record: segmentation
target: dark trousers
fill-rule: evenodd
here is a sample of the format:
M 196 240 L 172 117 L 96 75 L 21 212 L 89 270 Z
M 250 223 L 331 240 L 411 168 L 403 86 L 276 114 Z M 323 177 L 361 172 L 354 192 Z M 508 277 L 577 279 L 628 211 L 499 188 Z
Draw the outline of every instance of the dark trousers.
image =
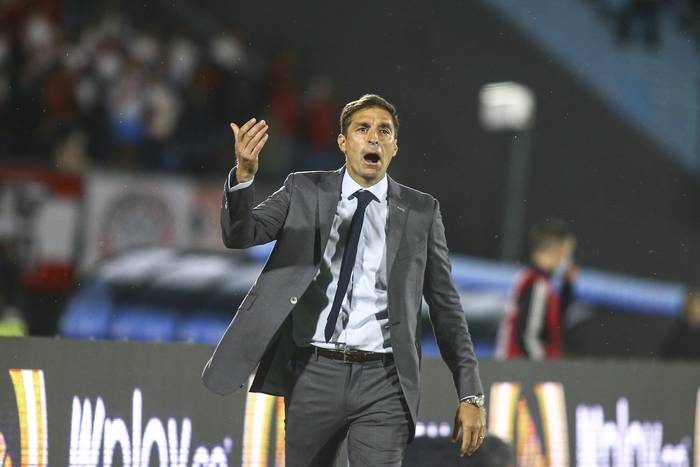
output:
M 410 415 L 401 391 L 398 374 L 393 360 L 385 363 L 381 360 L 361 363 L 345 363 L 308 352 L 301 352 L 290 362 L 288 383 L 285 399 L 285 440 L 286 467 L 307 467 L 311 466 L 328 467 L 334 465 L 339 446 L 346 436 L 349 462 L 351 467 L 372 466 L 400 466 L 409 437 Z

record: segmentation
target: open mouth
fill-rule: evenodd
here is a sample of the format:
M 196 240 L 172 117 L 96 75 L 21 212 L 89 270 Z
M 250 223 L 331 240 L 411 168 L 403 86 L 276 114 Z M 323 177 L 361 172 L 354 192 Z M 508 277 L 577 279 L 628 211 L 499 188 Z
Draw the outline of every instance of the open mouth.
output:
M 380 161 L 380 158 L 378 154 L 374 153 L 368 153 L 363 156 L 363 159 L 367 164 L 372 165 L 378 165 Z

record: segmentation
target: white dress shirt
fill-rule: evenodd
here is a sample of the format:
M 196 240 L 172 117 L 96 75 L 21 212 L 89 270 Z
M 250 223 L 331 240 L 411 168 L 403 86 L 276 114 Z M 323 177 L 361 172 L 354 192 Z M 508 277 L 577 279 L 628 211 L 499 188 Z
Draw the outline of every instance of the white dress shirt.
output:
M 310 285 L 293 310 L 293 337 L 298 346 L 314 345 L 320 347 L 338 349 L 347 348 L 376 352 L 391 352 L 388 313 L 386 264 L 386 229 L 388 209 L 387 201 L 388 181 L 387 176 L 367 189 L 376 197 L 366 209 L 354 267 L 348 290 L 341 307 L 335 330 L 330 342 L 326 342 L 324 332 L 335 294 L 350 223 L 357 206 L 357 199 L 351 196 L 357 191 L 365 189 L 352 179 L 345 170 L 339 199 L 328 240 L 319 269 Z M 232 186 L 229 174 L 228 188 L 232 191 L 250 186 L 252 181 Z

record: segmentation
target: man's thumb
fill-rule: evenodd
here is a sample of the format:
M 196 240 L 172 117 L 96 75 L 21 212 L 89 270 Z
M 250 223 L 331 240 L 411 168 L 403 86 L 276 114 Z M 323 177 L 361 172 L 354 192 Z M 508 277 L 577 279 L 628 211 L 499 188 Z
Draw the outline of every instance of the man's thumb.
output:
M 234 134 L 234 137 L 237 138 L 239 131 L 240 130 L 238 126 L 234 123 L 230 123 L 230 126 Z

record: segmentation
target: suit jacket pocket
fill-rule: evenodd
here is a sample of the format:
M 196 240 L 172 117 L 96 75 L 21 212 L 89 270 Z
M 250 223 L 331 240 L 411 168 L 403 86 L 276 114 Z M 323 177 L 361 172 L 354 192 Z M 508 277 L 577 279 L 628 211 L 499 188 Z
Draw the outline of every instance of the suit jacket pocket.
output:
M 257 298 L 257 294 L 252 292 L 247 295 L 241 303 L 238 308 L 238 311 L 245 311 L 249 309 L 253 304 Z

